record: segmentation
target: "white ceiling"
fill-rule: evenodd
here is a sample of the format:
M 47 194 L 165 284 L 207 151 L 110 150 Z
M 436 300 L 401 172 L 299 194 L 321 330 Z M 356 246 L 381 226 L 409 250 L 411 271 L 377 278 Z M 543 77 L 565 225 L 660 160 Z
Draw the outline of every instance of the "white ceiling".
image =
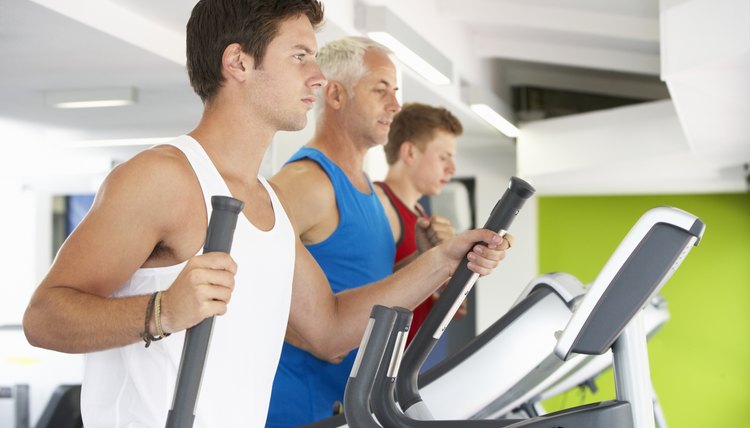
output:
M 0 64 L 0 118 L 33 123 L 41 127 L 61 128 L 87 139 L 110 138 L 121 136 L 164 136 L 182 132 L 199 118 L 201 104 L 190 88 L 183 66 L 107 33 L 103 32 L 28 0 L 5 0 L 0 18 L 0 54 L 4 59 Z M 105 87 L 138 87 L 139 101 L 137 105 L 119 108 L 62 110 L 51 108 L 44 103 L 44 91 Z
M 658 75 L 659 63 L 658 2 L 642 0 L 616 0 L 612 1 L 582 0 L 464 0 L 460 1 L 438 0 L 440 10 L 446 18 L 470 28 L 476 53 L 481 57 L 494 58 L 507 58 L 549 64 L 557 64 L 624 72 L 630 72 Z
M 184 31 L 194 0 L 2 0 L 0 10 L 0 134 L 18 128 L 49 145 L 98 139 L 171 137 L 193 128 L 200 116 L 201 104 L 189 85 L 184 67 Z M 458 82 L 450 87 L 437 87 L 424 82 L 406 70 L 403 83 L 405 100 L 446 104 L 458 114 L 467 127 L 468 139 L 478 145 L 497 144 L 505 150 L 513 144 L 476 118 L 462 101 L 461 85 L 485 86 L 510 103 L 510 85 L 530 85 L 619 96 L 630 95 L 653 100 L 665 99 L 665 86 L 660 80 L 660 52 L 659 3 L 655 0 L 369 0 L 367 4 L 386 5 L 453 61 Z M 51 90 L 110 87 L 137 86 L 140 100 L 135 106 L 104 109 L 56 110 L 44 105 L 44 92 Z M 320 42 L 356 31 L 352 0 L 324 0 L 328 23 L 319 36 Z M 723 150 L 732 151 L 735 163 L 750 162 L 743 144 L 750 146 L 749 131 Z M 560 180 L 563 189 L 553 193 L 580 193 L 583 179 Z M 24 138 L 18 137 L 4 142 L 12 153 Z M 608 170 L 604 163 L 590 173 Z M 725 161 L 716 168 L 732 169 Z M 742 134 L 746 129 L 740 124 L 737 132 Z M 562 171 L 560 177 L 571 176 Z

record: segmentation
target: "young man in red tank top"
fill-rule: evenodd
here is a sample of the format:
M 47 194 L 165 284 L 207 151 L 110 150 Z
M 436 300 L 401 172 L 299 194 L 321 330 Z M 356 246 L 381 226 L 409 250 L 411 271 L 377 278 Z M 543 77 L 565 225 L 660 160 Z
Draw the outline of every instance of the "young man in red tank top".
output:
M 392 122 L 387 143 L 384 148 L 389 169 L 384 182 L 377 182 L 376 190 L 389 220 L 397 247 L 394 268 L 396 270 L 407 264 L 422 252 L 452 237 L 454 233 L 453 228 L 448 219 L 436 215 L 428 216 L 417 200 L 424 196 L 432 196 L 438 194 L 455 173 L 456 138 L 464 132 L 460 121 L 445 108 L 416 103 L 411 103 L 403 106 Z M 437 299 L 437 294 L 433 294 L 415 308 L 411 327 L 408 335 L 407 344 L 411 341 Z M 465 300 L 456 316 L 460 318 L 466 314 Z

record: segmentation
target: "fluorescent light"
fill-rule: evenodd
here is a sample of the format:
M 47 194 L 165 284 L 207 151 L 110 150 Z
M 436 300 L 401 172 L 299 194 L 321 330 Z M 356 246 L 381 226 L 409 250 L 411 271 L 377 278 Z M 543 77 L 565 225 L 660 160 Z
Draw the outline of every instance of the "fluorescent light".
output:
M 478 116 L 509 138 L 517 138 L 521 132 L 511 121 L 514 115 L 511 107 L 502 99 L 495 94 L 490 88 L 472 85 L 467 85 L 462 87 L 462 98 Z
M 486 104 L 479 103 L 477 104 L 471 104 L 470 107 L 474 112 L 491 125 L 510 138 L 516 138 L 520 133 L 519 129 L 489 106 Z
M 81 101 L 67 101 L 60 102 L 53 104 L 53 107 L 63 109 L 90 108 L 111 107 L 129 105 L 133 103 L 125 100 L 117 100 L 113 99 L 111 100 Z
M 453 66 L 451 61 L 419 34 L 387 8 L 383 6 L 370 6 L 358 3 L 355 7 L 355 26 L 369 37 L 390 49 L 400 61 L 431 83 L 441 85 L 450 84 L 453 72 Z
M 427 80 L 432 83 L 439 85 L 445 85 L 450 84 L 450 78 L 446 76 L 398 40 L 388 33 L 384 32 L 374 32 L 367 33 L 370 38 L 382 44 L 392 50 L 398 59 L 411 68 Z
M 128 87 L 130 88 L 108 88 L 58 91 L 49 91 L 45 93 L 45 101 L 50 107 L 65 109 L 111 107 L 133 105 L 137 100 L 137 92 L 136 88 Z

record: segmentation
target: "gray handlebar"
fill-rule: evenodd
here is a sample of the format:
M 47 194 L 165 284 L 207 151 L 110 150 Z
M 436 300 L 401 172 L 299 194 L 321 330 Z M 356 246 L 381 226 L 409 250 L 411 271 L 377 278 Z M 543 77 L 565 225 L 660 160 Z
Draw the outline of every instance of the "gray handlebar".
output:
M 464 257 L 446 286 L 439 299 L 428 314 L 424 322 L 415 335 L 404 356 L 401 369 L 402 375 L 396 379 L 396 389 L 400 405 L 404 411 L 416 403 L 423 401 L 418 391 L 418 376 L 421 368 L 434 347 L 448 322 L 452 319 L 458 307 L 472 287 L 477 276 L 468 269 L 468 259 Z M 496 204 L 484 226 L 484 228 L 503 234 L 507 231 L 525 203 L 535 192 L 534 186 L 517 177 L 511 177 L 507 188 Z
M 195 419 L 195 410 L 212 331 L 214 317 L 209 317 L 187 330 L 180 363 L 172 406 L 167 415 L 166 428 L 179 428 L 192 427 Z M 233 237 L 238 217 L 244 206 L 242 201 L 225 196 L 211 196 L 212 211 L 208 227 L 203 253 L 214 252 L 222 252 L 229 253 L 232 245 Z
M 396 311 L 381 305 L 375 305 L 372 310 L 369 322 L 360 346 L 349 378 L 346 385 L 344 396 L 344 412 L 348 425 L 353 428 L 381 428 L 381 426 L 372 419 L 369 402 L 374 380 L 383 357 L 387 343 L 393 329 L 396 318 Z

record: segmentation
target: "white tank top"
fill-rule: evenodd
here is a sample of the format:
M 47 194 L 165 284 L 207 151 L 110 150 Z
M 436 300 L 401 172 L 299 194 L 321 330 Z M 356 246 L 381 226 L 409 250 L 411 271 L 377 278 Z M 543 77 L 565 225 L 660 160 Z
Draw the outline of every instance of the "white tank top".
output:
M 226 315 L 216 317 L 196 410 L 195 427 L 211 428 L 256 427 L 264 426 L 273 381 L 288 320 L 295 255 L 295 238 L 289 219 L 270 185 L 259 175 L 259 179 L 270 196 L 275 216 L 274 226 L 269 232 L 255 228 L 241 213 L 236 227 L 231 253 L 238 266 L 234 290 Z M 184 331 L 145 347 L 143 342 L 105 351 L 87 354 L 81 401 L 84 425 L 88 428 L 107 427 L 164 427 L 172 401 L 184 340 Z M 182 136 L 170 143 L 185 154 L 198 178 L 205 198 L 208 219 L 211 213 L 210 196 L 215 195 L 231 195 L 224 181 L 201 146 L 189 136 Z M 184 263 L 168 267 L 139 269 L 114 295 L 119 296 L 143 295 L 167 289 L 186 264 Z

